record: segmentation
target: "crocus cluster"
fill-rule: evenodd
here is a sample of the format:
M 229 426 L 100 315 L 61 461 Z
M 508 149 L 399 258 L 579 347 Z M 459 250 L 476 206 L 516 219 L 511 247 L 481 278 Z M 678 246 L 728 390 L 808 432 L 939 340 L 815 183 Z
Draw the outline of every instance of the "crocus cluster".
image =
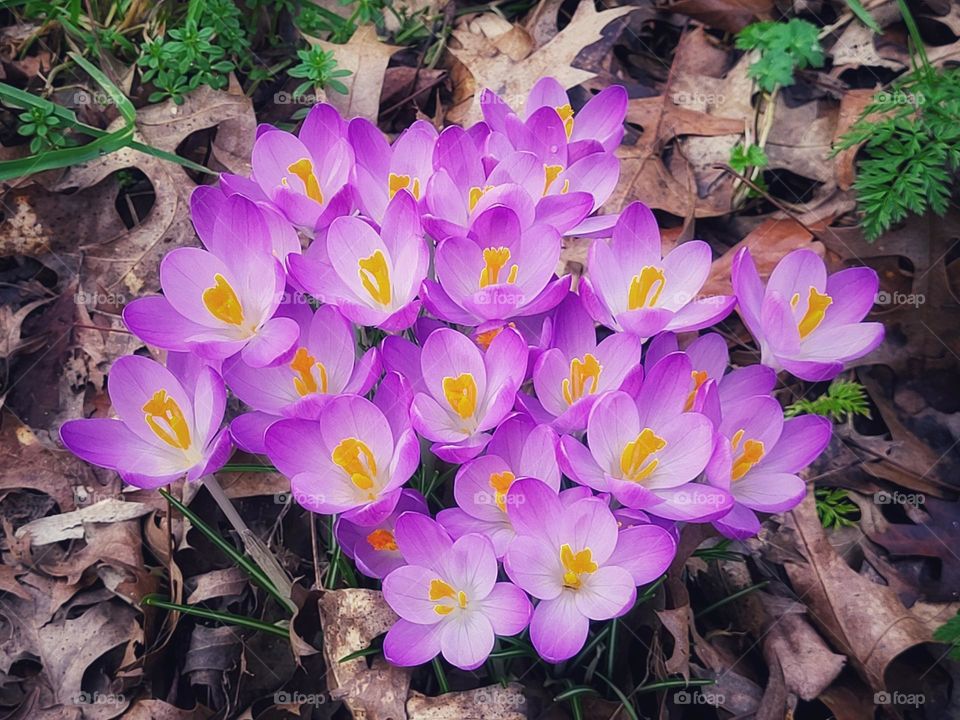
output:
M 290 482 L 293 498 L 311 512 L 336 516 L 335 540 L 361 573 L 382 582 L 383 596 L 399 618 L 383 641 L 386 659 L 398 665 L 419 665 L 440 654 L 457 668 L 476 669 L 494 649 L 497 637 L 525 632 L 544 660 L 560 663 L 584 646 L 591 622 L 619 617 L 633 608 L 639 586 L 652 582 L 671 565 L 683 523 L 710 523 L 726 537 L 742 539 L 758 532 L 761 514 L 787 511 L 806 493 L 800 471 L 822 452 L 831 437 L 829 421 L 814 415 L 786 419 L 773 391 L 781 369 L 805 380 L 827 380 L 882 341 L 882 326 L 862 322 L 878 287 L 874 271 L 858 267 L 829 275 L 821 258 L 806 250 L 785 256 L 764 286 L 747 249 L 735 257 L 731 296 L 702 295 L 713 262 L 710 246 L 694 239 L 664 253 L 654 213 L 637 201 L 617 215 L 597 213 L 618 182 L 626 92 L 612 85 L 575 111 L 561 86 L 549 77 L 537 82 L 521 110 L 486 90 L 480 97 L 484 120 L 466 129 L 416 122 L 391 142 L 367 119 L 346 120 L 327 104 L 314 107 L 296 135 L 265 125 L 258 130 L 249 177 L 229 175 L 193 194 L 192 217 L 203 248 L 175 249 L 160 264 L 162 293 L 127 305 L 124 322 L 147 346 L 166 351 L 166 366 L 145 356 L 122 357 L 109 373 L 109 394 L 117 417 L 70 420 L 60 429 L 64 445 L 89 462 L 118 471 L 127 483 L 146 488 L 215 473 L 235 448 L 265 456 Z M 702 331 L 724 320 L 736 308 L 761 351 L 761 364 L 732 368 L 723 336 Z M 578 284 L 558 269 L 563 237 L 592 237 L 586 272 Z M 224 424 L 228 389 L 242 410 Z

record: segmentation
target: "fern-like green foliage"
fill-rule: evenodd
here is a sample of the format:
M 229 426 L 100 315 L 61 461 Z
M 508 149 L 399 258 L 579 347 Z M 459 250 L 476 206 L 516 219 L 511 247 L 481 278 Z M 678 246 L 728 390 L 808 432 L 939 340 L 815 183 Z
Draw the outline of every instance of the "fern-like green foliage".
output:
M 818 516 L 823 527 L 829 529 L 854 525 L 859 516 L 859 509 L 849 498 L 845 489 L 839 488 L 815 488 L 815 499 Z
M 868 399 L 865 388 L 859 383 L 851 381 L 836 381 L 829 386 L 826 393 L 812 400 L 806 399 L 801 399 L 787 407 L 784 413 L 786 417 L 793 417 L 802 414 L 815 414 L 830 418 L 836 422 L 841 422 L 854 415 L 870 416 Z
M 911 213 L 919 215 L 931 210 L 941 216 L 948 208 L 960 165 L 960 68 L 936 69 L 923 66 L 895 81 L 887 91 L 879 92 L 837 146 L 837 152 L 864 143 L 864 157 L 859 164 L 855 185 L 863 216 L 862 224 L 865 237 L 871 241 Z
M 935 641 L 951 645 L 949 656 L 956 661 L 960 661 L 960 613 L 949 620 L 943 625 L 935 630 L 933 637 Z
M 760 51 L 760 58 L 749 67 L 748 73 L 764 91 L 771 92 L 778 86 L 784 87 L 794 84 L 794 71 L 814 67 L 821 67 L 824 62 L 824 54 L 819 39 L 819 29 L 811 23 L 796 17 L 787 22 L 759 22 L 745 27 L 737 36 L 736 45 L 739 49 Z

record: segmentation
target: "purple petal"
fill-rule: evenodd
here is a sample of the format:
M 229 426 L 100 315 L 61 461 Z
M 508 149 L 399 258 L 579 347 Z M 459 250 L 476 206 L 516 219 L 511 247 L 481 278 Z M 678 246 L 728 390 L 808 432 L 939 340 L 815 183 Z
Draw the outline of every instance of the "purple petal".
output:
M 557 663 L 572 657 L 584 646 L 589 629 L 589 619 L 581 613 L 577 606 L 575 591 L 566 591 L 554 599 L 541 601 L 534 610 L 530 625 L 530 635 L 532 643 L 541 657 L 548 662 Z
M 441 645 L 441 638 L 444 628 L 444 624 L 424 625 L 416 624 L 400 619 L 391 628 L 384 639 L 383 648 L 384 656 L 389 663 L 396 666 L 407 667 L 420 665 L 430 661 L 440 653 Z

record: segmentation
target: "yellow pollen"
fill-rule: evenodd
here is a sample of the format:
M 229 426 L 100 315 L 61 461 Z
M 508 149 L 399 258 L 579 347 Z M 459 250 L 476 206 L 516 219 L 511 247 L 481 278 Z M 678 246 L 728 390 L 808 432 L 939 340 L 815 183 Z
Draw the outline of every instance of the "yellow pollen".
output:
M 511 256 L 510 250 L 505 247 L 491 247 L 483 249 L 483 257 L 485 266 L 481 273 L 478 286 L 482 288 L 499 283 L 501 270 L 507 265 Z M 506 281 L 508 283 L 515 283 L 518 273 L 518 266 L 514 264 L 510 268 Z
M 571 105 L 568 103 L 555 108 L 560 117 L 563 122 L 566 135 L 568 139 L 571 137 L 574 127 L 574 112 Z
M 562 165 L 544 165 L 545 175 L 545 184 L 543 194 L 546 194 L 552 184 L 564 169 Z M 566 186 L 570 185 L 567 181 Z
M 358 272 L 364 288 L 373 300 L 383 306 L 390 306 L 392 294 L 389 269 L 383 252 L 379 249 L 367 258 L 358 259 Z
M 569 544 L 563 544 L 560 549 L 560 558 L 565 572 L 563 578 L 564 586 L 574 589 L 578 589 L 582 583 L 581 575 L 586 574 L 592 574 L 598 569 L 598 565 L 592 559 L 592 553 L 590 548 L 586 548 L 574 554 Z
M 332 461 L 343 470 L 358 489 L 368 491 L 368 497 L 372 500 L 376 497 L 372 490 L 377 473 L 377 465 L 373 454 L 368 445 L 357 438 L 349 437 L 340 441 L 331 454 Z
M 695 401 L 696 395 L 701 386 L 708 380 L 708 375 L 706 371 L 701 371 L 695 370 L 691 372 L 691 377 L 695 386 L 689 394 L 683 411 L 688 411 L 692 410 Z
M 644 266 L 641 270 L 640 274 L 633 276 L 629 289 L 628 304 L 628 309 L 632 310 L 655 307 L 665 285 L 665 278 L 663 270 L 652 266 Z
M 833 302 L 832 297 L 825 293 L 820 293 L 812 285 L 809 289 L 807 308 L 805 313 L 798 323 L 798 329 L 801 339 L 805 338 L 817 328 L 823 320 L 827 309 Z M 799 293 L 795 293 L 791 300 L 791 306 L 794 310 L 799 303 L 800 297 Z
M 452 600 L 456 600 L 458 605 L 461 609 L 465 609 L 468 602 L 468 597 L 464 591 L 455 591 L 453 587 L 443 580 L 438 578 L 431 580 L 428 593 L 428 598 L 432 601 L 437 602 L 448 598 Z M 433 607 L 435 612 L 440 615 L 446 615 L 453 611 L 455 606 L 439 603 Z
M 483 350 L 487 350 L 494 339 L 502 332 L 505 327 L 515 328 L 515 323 L 509 323 L 505 326 L 502 326 L 480 333 L 475 336 L 475 341 Z
M 306 158 L 301 158 L 294 163 L 288 166 L 287 171 L 299 178 L 304 184 L 307 197 L 322 205 L 324 200 L 318 180 L 314 172 L 313 165 L 310 159 Z
M 492 473 L 489 478 L 489 485 L 495 492 L 495 502 L 502 512 L 506 512 L 506 495 L 511 485 L 515 479 L 514 473 L 510 471 L 505 471 L 500 473 Z
M 749 470 L 761 460 L 765 453 L 764 442 L 753 439 L 747 439 L 743 444 L 743 449 L 733 462 L 731 476 L 734 481 L 741 479 Z M 745 429 L 741 429 L 736 432 L 731 440 L 732 449 L 737 452 L 745 433 Z
M 316 358 L 308 353 L 307 347 L 299 347 L 289 366 L 296 375 L 293 379 L 295 389 L 301 397 L 314 393 L 326 394 L 328 390 L 328 380 L 326 368 L 322 363 L 316 362 Z M 318 384 L 313 374 L 314 366 L 319 370 L 320 383 Z
M 397 551 L 398 549 L 394 536 L 391 532 L 385 529 L 376 529 L 366 536 L 367 543 L 376 551 Z
M 469 189 L 469 210 L 472 212 L 483 195 L 495 186 L 488 185 L 482 188 L 476 186 Z
M 477 402 L 477 387 L 474 377 L 469 373 L 463 373 L 456 377 L 444 377 L 442 381 L 442 388 L 446 399 L 453 410 L 463 419 L 469 418 L 475 413 Z
M 142 410 L 145 414 L 145 421 L 157 437 L 172 447 L 183 450 L 189 449 L 191 444 L 190 431 L 181 409 L 175 400 L 168 396 L 167 392 L 162 389 L 156 391 L 148 402 L 143 405 Z
M 414 177 L 411 183 L 411 177 L 408 175 L 398 175 L 394 173 L 390 173 L 388 179 L 389 197 L 391 200 L 400 189 L 408 189 L 415 199 L 419 200 L 421 189 L 419 178 Z
M 644 464 L 650 456 L 663 449 L 667 444 L 666 440 L 658 436 L 649 428 L 644 428 L 634 441 L 627 443 L 622 452 L 620 462 L 620 469 L 623 477 L 634 482 L 638 482 L 650 476 L 657 467 L 659 460 L 655 458 Z
M 563 379 L 562 386 L 563 397 L 570 406 L 585 395 L 594 394 L 598 391 L 599 378 L 602 368 L 596 357 L 587 352 L 582 360 L 575 358 L 570 363 L 570 377 Z M 586 387 L 589 381 L 589 389 Z
M 242 306 L 234 290 L 222 274 L 217 273 L 214 277 L 215 285 L 205 290 L 202 295 L 202 300 L 204 305 L 213 317 L 232 325 L 242 325 L 244 318 Z

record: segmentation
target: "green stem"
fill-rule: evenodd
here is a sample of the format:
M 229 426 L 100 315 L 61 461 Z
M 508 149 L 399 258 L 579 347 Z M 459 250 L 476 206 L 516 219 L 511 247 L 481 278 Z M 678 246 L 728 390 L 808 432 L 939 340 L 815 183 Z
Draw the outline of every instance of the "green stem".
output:
M 447 694 L 450 690 L 447 678 L 441 662 L 439 656 L 435 656 L 432 661 L 432 665 L 440 688 L 440 694 Z
M 925 51 L 925 47 L 917 25 L 914 18 L 909 10 L 905 0 L 897 0 L 899 9 L 912 41 L 916 53 L 919 57 L 924 68 L 928 72 L 933 72 Z
M 694 614 L 694 618 L 698 618 L 714 610 L 727 604 L 732 601 L 742 597 L 756 590 L 763 588 L 769 584 L 770 580 L 764 580 L 759 583 L 743 589 L 712 604 Z
M 289 640 L 289 631 L 283 628 L 245 616 L 215 611 L 176 603 L 160 599 L 152 595 L 147 595 L 141 601 L 141 605 L 179 612 L 185 614 L 239 626 L 272 634 Z

